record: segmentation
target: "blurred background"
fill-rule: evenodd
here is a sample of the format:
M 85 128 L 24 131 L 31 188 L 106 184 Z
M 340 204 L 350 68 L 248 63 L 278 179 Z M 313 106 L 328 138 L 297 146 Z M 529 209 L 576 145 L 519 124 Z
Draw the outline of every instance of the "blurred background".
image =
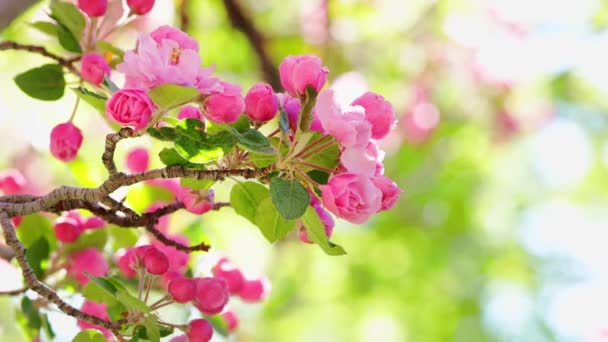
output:
M 274 287 L 266 303 L 234 306 L 242 322 L 231 341 L 608 341 L 608 96 L 608 2 L 597 0 L 409 0 L 320 0 L 274 1 L 158 0 L 154 12 L 129 26 L 113 40 L 123 49 L 133 49 L 137 31 L 150 31 L 163 23 L 180 26 L 199 40 L 204 65 L 216 65 L 216 75 L 247 88 L 261 80 L 277 85 L 276 65 L 288 54 L 312 53 L 321 57 L 330 70 L 329 84 L 346 103 L 368 89 L 384 95 L 395 106 L 399 121 L 396 130 L 379 144 L 386 150 L 385 172 L 405 190 L 395 209 L 378 215 L 365 225 L 356 227 L 339 221 L 333 239 L 348 251 L 345 257 L 328 257 L 319 248 L 301 243 L 296 236 L 271 246 L 249 222 L 227 210 L 205 215 L 196 234 L 205 234 L 216 248 L 252 275 L 267 274 Z M 68 165 L 51 158 L 48 148 L 51 127 L 68 119 L 76 96 L 70 92 L 59 102 L 46 103 L 28 98 L 13 85 L 13 76 L 49 60 L 22 52 L 5 51 L 0 53 L 0 166 L 23 169 L 37 193 L 64 184 L 97 185 L 105 175 L 100 160 L 103 135 L 111 130 L 93 109 L 83 105 L 74 122 L 86 132 L 79 158 Z M 53 52 L 62 49 L 26 24 L 44 17 L 45 2 L 34 4 L 3 30 L 0 39 L 47 46 Z M 12 299 L 1 298 L 0 340 L 20 341 L 11 319 L 15 311 L 6 306 Z M 176 232 L 186 227 L 193 218 L 184 213 L 171 219 Z M 118 149 L 123 155 L 129 146 L 153 146 L 150 140 L 136 140 Z M 227 197 L 224 187 L 217 188 L 218 199 Z M 6 277 L 0 287 L 16 288 Z M 17 272 L 6 265 L 2 276 Z M 120 74 L 112 77 L 120 85 Z M 1 0 L 4 5 L 18 2 Z

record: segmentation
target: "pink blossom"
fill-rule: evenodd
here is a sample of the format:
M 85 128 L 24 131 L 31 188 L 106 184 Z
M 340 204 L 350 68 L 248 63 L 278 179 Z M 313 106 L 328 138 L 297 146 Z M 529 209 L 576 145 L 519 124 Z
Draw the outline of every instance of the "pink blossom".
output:
M 104 15 L 107 9 L 108 4 L 108 0 L 78 0 L 78 7 L 90 17 L 100 17 Z
M 325 83 L 329 70 L 322 66 L 321 60 L 317 57 L 312 55 L 299 55 L 297 56 L 288 56 L 282 61 L 279 67 L 280 77 L 281 83 L 286 91 L 293 97 L 300 97 L 305 96 L 307 86 L 312 86 L 318 93 Z
M 9 195 L 14 194 L 21 192 L 26 185 L 26 179 L 20 171 L 16 169 L 9 169 L 0 173 L 0 189 L 5 195 Z
M 380 95 L 372 92 L 367 92 L 353 101 L 352 106 L 362 106 L 365 110 L 365 118 L 372 124 L 372 138 L 376 139 L 380 139 L 386 136 L 395 125 L 396 120 L 393 106 Z
M 287 94 L 280 94 L 280 101 L 283 108 L 287 114 L 289 125 L 291 130 L 296 131 L 297 127 L 297 123 L 299 112 L 301 108 L 301 104 L 299 99 L 292 97 Z
M 168 287 L 168 293 L 172 296 L 173 300 L 179 303 L 187 303 L 193 299 L 196 291 L 196 283 L 191 279 L 182 277 L 180 278 L 176 278 L 170 281 Z
M 107 308 L 106 304 L 102 303 L 98 303 L 86 300 L 85 301 L 80 310 L 83 312 L 101 319 L 109 320 L 110 319 L 106 309 Z M 78 324 L 79 328 L 83 330 L 90 329 L 95 329 L 103 333 L 105 337 L 109 340 L 111 339 L 113 335 L 109 330 L 99 326 L 93 324 L 87 321 L 82 320 L 78 320 Z
M 378 159 L 378 152 L 373 148 L 369 148 L 347 148 L 343 150 L 340 156 L 340 160 L 344 168 L 349 172 L 369 176 L 375 175 L 377 170 L 377 164 L 381 162 Z M 369 142 L 368 146 L 372 145 L 374 147 L 373 143 Z
M 177 28 L 170 26 L 166 25 L 162 25 L 150 33 L 151 38 L 159 45 L 163 44 L 163 40 L 170 40 L 175 41 L 178 45 L 180 49 L 189 49 L 198 52 L 199 48 L 198 42 L 193 38 L 189 36 L 184 32 Z
M 54 127 L 51 132 L 50 137 L 50 151 L 54 157 L 62 161 L 67 162 L 75 159 L 82 142 L 83 138 L 81 130 L 70 122 L 65 122 Z
M 130 171 L 134 173 L 138 173 L 143 172 L 147 170 L 149 166 L 149 151 L 145 148 L 134 148 L 128 152 L 126 160 L 127 167 Z
M 233 332 L 237 329 L 239 321 L 237 316 L 234 311 L 229 310 L 221 314 L 221 315 L 225 322 L 228 330 L 229 332 Z
M 96 216 L 94 216 L 87 219 L 83 222 L 82 223 L 82 227 L 84 230 L 89 229 L 95 229 L 100 228 L 105 226 L 106 224 L 104 220 Z
M 123 63 L 118 64 L 115 69 L 124 74 L 126 79 L 125 88 L 141 89 L 146 90 L 162 84 L 169 83 L 184 86 L 195 86 L 197 83 L 197 76 L 200 70 L 201 60 L 196 50 L 180 48 L 180 43 L 170 39 L 162 39 L 160 44 L 155 41 L 150 35 L 144 34 L 139 36 L 137 47 L 135 50 L 127 51 L 124 56 Z
M 201 215 L 213 209 L 214 207 L 214 203 L 215 193 L 213 189 L 208 189 L 194 190 L 187 188 L 182 188 L 179 195 L 179 200 L 183 202 L 185 207 L 189 212 L 199 215 Z
M 188 342 L 206 342 L 210 341 L 213 335 L 213 329 L 211 325 L 207 320 L 203 319 L 196 319 L 191 321 L 188 325 L 187 330 Z
M 127 0 L 127 3 L 133 13 L 140 15 L 144 15 L 150 12 L 154 6 L 155 0 Z
M 66 216 L 63 216 L 58 218 L 55 222 L 54 227 L 54 231 L 56 236 L 59 241 L 68 243 L 76 241 L 80 235 L 82 233 L 83 229 L 81 225 L 78 221 Z
M 68 273 L 74 277 L 79 284 L 84 285 L 88 283 L 90 279 L 83 273 L 86 272 L 93 276 L 98 276 L 98 277 L 107 275 L 109 269 L 109 265 L 100 252 L 94 248 L 88 248 L 69 255 Z
M 106 105 L 106 112 L 109 119 L 123 126 L 131 126 L 138 130 L 145 128 L 148 124 L 156 107 L 145 91 L 136 89 L 123 89 L 113 94 Z
M 200 120 L 202 120 L 202 114 L 200 110 L 197 107 L 193 106 L 186 106 L 182 108 L 181 109 L 176 117 L 181 120 L 189 118 L 194 118 Z
M 344 112 L 337 103 L 335 99 L 333 90 L 327 90 L 319 94 L 315 108 L 318 117 L 323 128 L 329 134 L 335 137 L 338 142 L 344 147 L 365 148 L 368 144 L 371 137 L 371 124 L 366 120 L 362 107 L 353 107 L 347 108 Z
M 106 61 L 103 56 L 97 53 L 87 53 L 82 57 L 81 62 L 81 74 L 84 80 L 88 81 L 92 84 L 99 86 L 103 81 L 105 76 L 109 77 L 111 73 L 111 69 L 109 65 Z
M 257 302 L 261 301 L 266 298 L 269 293 L 271 289 L 271 285 L 267 278 L 263 277 L 263 278 L 251 280 L 245 280 L 241 289 L 239 295 L 243 301 L 248 302 Z
M 399 198 L 400 194 L 402 191 L 391 179 L 385 176 L 377 176 L 373 178 L 372 177 L 372 181 L 377 188 L 381 191 L 382 195 L 382 199 L 380 211 L 385 211 L 393 208 Z
M 171 246 L 168 246 L 157 240 L 152 242 L 153 246 L 163 253 L 168 257 L 171 270 L 176 271 L 182 272 L 186 269 L 190 259 L 190 254 L 178 250 Z M 189 245 L 189 241 L 185 236 L 177 235 L 167 235 L 167 239 L 168 238 L 183 245 Z
M 274 118 L 278 110 L 278 97 L 275 95 L 271 86 L 265 83 L 257 83 L 248 92 L 245 97 L 245 112 L 247 116 L 253 120 L 260 122 L 265 122 Z
M 137 274 L 136 268 L 137 258 L 136 253 L 134 248 L 127 249 L 123 255 L 119 257 L 117 261 L 117 265 L 120 271 L 124 277 L 129 278 L 134 278 Z
M 244 279 L 243 275 L 236 265 L 231 262 L 226 258 L 222 258 L 213 268 L 212 271 L 215 277 L 223 279 L 227 282 L 228 287 L 230 294 L 237 294 L 241 289 L 243 285 Z
M 214 92 L 205 99 L 203 106 L 203 115 L 209 120 L 215 123 L 232 123 L 238 120 L 239 116 L 244 111 L 245 107 L 244 99 L 241 95 L 241 88 L 239 86 L 225 82 L 221 82 L 223 89 L 221 92 Z
M 166 255 L 157 249 L 153 247 L 147 249 L 143 257 L 143 261 L 146 271 L 150 274 L 157 275 L 161 275 L 167 272 L 169 268 L 169 260 Z
M 350 222 L 359 224 L 364 223 L 374 214 L 380 210 L 382 201 L 382 193 L 368 177 L 359 174 L 347 173 L 341 173 L 330 178 L 328 183 L 322 187 L 322 198 L 324 207 L 337 216 Z
M 158 223 L 156 224 L 156 228 L 162 232 L 167 233 L 169 226 L 169 215 L 163 215 L 158 219 Z M 166 205 L 167 204 L 158 202 L 151 205 L 147 208 L 145 212 L 148 213 L 154 212 L 157 210 L 166 206 Z
M 335 224 L 332 215 L 320 206 L 321 205 L 315 206 L 313 205 L 320 219 L 324 226 L 326 236 L 329 238 L 331 237 Z M 313 243 L 309 238 L 308 234 L 305 227 L 301 225 L 299 233 L 299 237 L 302 242 L 309 243 Z
M 208 315 L 212 315 L 220 313 L 228 302 L 229 296 L 228 286 L 225 280 L 218 278 L 205 277 L 207 278 L 195 278 L 196 286 L 196 293 L 194 299 L 195 306 L 203 313 Z

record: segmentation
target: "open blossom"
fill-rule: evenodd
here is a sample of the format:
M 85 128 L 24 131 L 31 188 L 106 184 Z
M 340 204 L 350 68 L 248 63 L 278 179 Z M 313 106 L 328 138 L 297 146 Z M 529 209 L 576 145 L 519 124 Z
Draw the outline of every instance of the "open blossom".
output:
M 322 186 L 322 198 L 324 207 L 326 208 L 337 216 L 350 222 L 360 224 L 365 222 L 373 215 L 381 209 L 382 199 L 382 193 L 367 176 L 351 173 L 341 173 L 331 177 L 326 185 Z
M 297 56 L 289 56 L 284 59 L 279 66 L 280 80 L 285 90 L 293 97 L 300 97 L 306 95 L 306 88 L 311 85 L 318 93 L 325 84 L 329 70 L 323 66 L 319 57 L 312 55 L 299 55 Z
M 97 53 L 88 53 L 83 55 L 81 61 L 81 74 L 84 80 L 88 81 L 92 84 L 99 86 L 103 81 L 105 76 L 109 77 L 111 73 L 111 69 L 109 65 L 103 57 L 103 56 Z
M 274 118 L 278 110 L 278 99 L 270 85 L 263 83 L 257 83 L 248 92 L 245 97 L 245 112 L 247 116 L 253 120 L 260 122 L 265 122 Z
M 124 126 L 131 126 L 138 130 L 146 127 L 149 122 L 156 107 L 145 91 L 137 89 L 123 89 L 113 94 L 106 104 L 106 113 L 109 119 Z
M 150 12 L 154 6 L 155 0 L 127 0 L 127 3 L 133 13 L 140 15 L 144 15 Z
M 150 35 L 155 42 L 159 45 L 163 43 L 163 40 L 171 40 L 177 43 L 180 49 L 189 49 L 198 52 L 199 48 L 198 42 L 193 38 L 189 36 L 184 32 L 177 28 L 167 25 L 162 25 L 150 33 Z
M 348 172 L 371 176 L 377 175 L 379 171 L 383 169 L 381 161 L 384 155 L 371 140 L 365 148 L 347 148 L 342 151 L 340 158 L 342 165 Z
M 94 248 L 88 248 L 69 255 L 68 272 L 82 285 L 87 284 L 90 280 L 85 273 L 86 272 L 94 276 L 104 276 L 108 273 L 109 265 L 100 252 Z
M 236 85 L 225 82 L 221 82 L 222 88 L 223 88 L 221 92 L 212 92 L 205 100 L 203 106 L 203 115 L 212 122 L 217 123 L 232 123 L 238 120 L 239 116 L 245 110 L 245 103 L 241 93 L 241 86 Z
M 365 117 L 364 111 L 362 107 L 351 107 L 347 108 L 343 111 L 337 103 L 335 99 L 333 90 L 325 90 L 318 97 L 315 109 L 322 126 L 328 134 L 332 135 L 343 147 L 365 148 L 372 136 L 372 127 Z
M 376 139 L 380 139 L 386 136 L 394 126 L 396 121 L 394 110 L 391 104 L 387 101 L 382 96 L 372 92 L 367 92 L 353 101 L 352 106 L 362 106 L 365 110 L 365 116 L 372 126 L 372 138 Z
M 168 38 L 172 35 L 168 35 L 166 39 L 161 33 L 156 37 L 161 37 L 159 44 L 150 34 L 140 34 L 136 49 L 125 53 L 123 62 L 117 65 L 116 69 L 125 75 L 125 88 L 130 88 L 147 90 L 156 86 L 169 83 L 184 86 L 196 86 L 201 63 L 197 50 L 182 47 L 179 43 L 184 44 L 182 40 L 176 41 Z
M 399 194 L 403 191 L 389 178 L 383 175 L 372 178 L 372 181 L 381 192 L 382 196 L 381 206 L 380 210 L 383 211 L 391 209 L 395 204 L 399 198 Z
M 51 132 L 50 137 L 50 151 L 54 157 L 62 161 L 67 162 L 75 159 L 82 142 L 83 138 L 81 130 L 70 122 L 65 122 L 54 127 Z

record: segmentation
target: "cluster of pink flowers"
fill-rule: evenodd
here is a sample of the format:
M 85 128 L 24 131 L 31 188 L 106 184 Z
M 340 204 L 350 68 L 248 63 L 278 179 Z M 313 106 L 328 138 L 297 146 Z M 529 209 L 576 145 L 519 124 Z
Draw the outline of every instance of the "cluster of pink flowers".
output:
M 70 243 L 76 241 L 82 232 L 88 229 L 97 229 L 105 226 L 105 222 L 100 218 L 95 216 L 87 218 L 82 217 L 77 211 L 70 211 L 56 219 L 54 226 L 54 231 L 58 240 L 65 243 Z

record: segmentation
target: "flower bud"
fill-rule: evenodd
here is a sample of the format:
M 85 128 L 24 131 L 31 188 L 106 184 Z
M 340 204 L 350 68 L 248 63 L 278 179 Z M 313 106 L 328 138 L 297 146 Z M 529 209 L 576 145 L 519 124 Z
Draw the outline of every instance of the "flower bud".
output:
M 382 201 L 380 211 L 385 211 L 391 209 L 396 203 L 402 191 L 390 178 L 381 175 L 381 176 L 372 177 L 372 181 L 377 188 L 381 191 L 382 195 Z
M 201 215 L 213 209 L 214 205 L 214 190 L 212 189 L 192 190 L 188 188 L 184 188 L 180 191 L 179 198 L 184 204 L 185 208 L 190 212 L 194 214 Z
M 207 320 L 203 319 L 195 319 L 188 324 L 187 333 L 188 338 L 189 342 L 206 342 L 210 341 L 213 335 L 213 329 L 211 325 Z
M 137 89 L 122 89 L 113 94 L 106 104 L 106 114 L 109 119 L 123 126 L 131 126 L 138 130 L 145 128 L 148 124 L 156 107 L 152 101 L 148 96 L 146 91 Z
M 78 222 L 68 217 L 61 217 L 56 220 L 54 227 L 54 231 L 57 238 L 60 241 L 68 243 L 76 241 L 82 232 L 82 228 Z
M 123 255 L 118 258 L 117 263 L 119 269 L 122 274 L 127 278 L 134 278 L 137 274 L 136 268 L 137 258 L 136 253 L 134 248 L 129 248 Z
M 168 289 L 169 294 L 172 296 L 173 300 L 179 303 L 187 303 L 193 299 L 196 291 L 196 283 L 191 279 L 183 277 L 177 277 L 169 282 Z
M 367 92 L 352 102 L 353 106 L 357 105 L 363 107 L 365 110 L 365 118 L 372 124 L 372 139 L 380 139 L 386 136 L 394 126 L 396 121 L 394 110 L 391 104 L 380 95 L 371 92 Z
M 126 161 L 127 167 L 130 171 L 134 173 L 138 173 L 143 172 L 147 170 L 149 166 L 149 154 L 147 149 L 143 148 L 135 148 L 128 153 Z
M 221 315 L 225 322 L 227 327 L 228 332 L 234 332 L 238 326 L 239 320 L 238 322 L 238 318 L 236 315 L 233 311 L 229 310 L 221 314 Z
M 53 156 L 58 159 L 65 162 L 71 161 L 75 158 L 82 143 L 83 137 L 79 128 L 75 126 L 70 122 L 66 122 L 58 125 L 53 128 L 50 135 L 50 150 Z
M 300 97 L 305 96 L 307 87 L 311 85 L 318 93 L 322 88 L 326 81 L 327 75 L 329 71 L 327 68 L 322 66 L 321 61 L 317 56 L 311 55 L 300 55 L 296 56 L 288 56 L 282 61 L 279 67 L 280 77 L 281 83 L 286 91 L 293 97 Z
M 26 179 L 20 171 L 16 169 L 10 169 L 0 173 L 0 191 L 6 195 L 15 194 L 21 192 L 26 185 Z
M 220 82 L 223 88 L 223 92 L 215 92 L 209 95 L 205 100 L 203 106 L 203 115 L 209 120 L 215 123 L 232 123 L 238 120 L 239 116 L 243 112 L 245 105 L 243 98 L 240 93 L 242 89 L 238 86 L 225 82 Z
M 103 56 L 97 53 L 88 53 L 83 56 L 81 60 L 81 74 L 84 80 L 88 81 L 92 84 L 99 86 L 103 81 L 105 76 L 109 77 L 111 73 L 111 69 L 109 65 L 103 57 Z
M 249 280 L 245 280 L 241 289 L 239 295 L 243 301 L 248 302 L 258 302 L 263 300 L 267 296 L 270 291 L 271 287 L 270 282 L 265 278 L 259 278 L 261 279 Z
M 194 298 L 195 305 L 203 314 L 212 315 L 220 313 L 228 302 L 229 298 L 229 293 L 227 284 L 225 280 L 217 278 L 206 277 L 206 278 L 195 278 L 196 286 L 196 292 Z
M 176 117 L 181 120 L 189 118 L 194 118 L 200 120 L 202 120 L 202 114 L 198 108 L 194 106 L 186 106 L 182 108 L 181 109 Z
M 155 0 L 127 0 L 127 3 L 133 13 L 140 15 L 144 15 L 150 12 L 154 6 Z
M 108 273 L 109 267 L 108 263 L 100 252 L 94 248 L 88 248 L 74 253 L 69 256 L 67 272 L 75 278 L 77 282 L 83 285 L 87 284 L 90 280 L 85 273 L 89 273 L 90 275 L 99 277 L 104 276 Z
M 85 301 L 80 310 L 85 313 L 102 319 L 109 320 L 109 316 L 107 313 L 107 305 L 103 303 L 98 303 L 86 300 Z M 82 320 L 78 320 L 78 327 L 83 330 L 90 329 L 94 329 L 98 330 L 104 334 L 107 340 L 110 340 L 113 336 L 109 329 L 102 328 L 87 321 Z
M 96 216 L 93 216 L 84 221 L 81 225 L 83 229 L 95 229 L 100 228 L 105 226 L 106 224 L 104 220 Z
M 278 110 L 278 98 L 274 93 L 270 85 L 263 83 L 258 83 L 249 90 L 245 97 L 245 112 L 248 117 L 255 121 L 262 122 L 268 121 L 274 118 Z
M 144 253 L 143 260 L 144 265 L 147 272 L 154 275 L 160 275 L 166 273 L 169 268 L 169 261 L 166 255 L 157 249 L 153 247 L 151 247 Z
M 108 0 L 78 0 L 78 7 L 90 17 L 98 17 L 103 16 L 106 12 L 108 4 Z
M 215 277 L 220 278 L 225 280 L 228 286 L 229 292 L 232 294 L 237 294 L 241 289 L 244 281 L 244 277 L 240 270 L 233 263 L 226 259 L 222 259 L 213 267 L 212 271 Z

